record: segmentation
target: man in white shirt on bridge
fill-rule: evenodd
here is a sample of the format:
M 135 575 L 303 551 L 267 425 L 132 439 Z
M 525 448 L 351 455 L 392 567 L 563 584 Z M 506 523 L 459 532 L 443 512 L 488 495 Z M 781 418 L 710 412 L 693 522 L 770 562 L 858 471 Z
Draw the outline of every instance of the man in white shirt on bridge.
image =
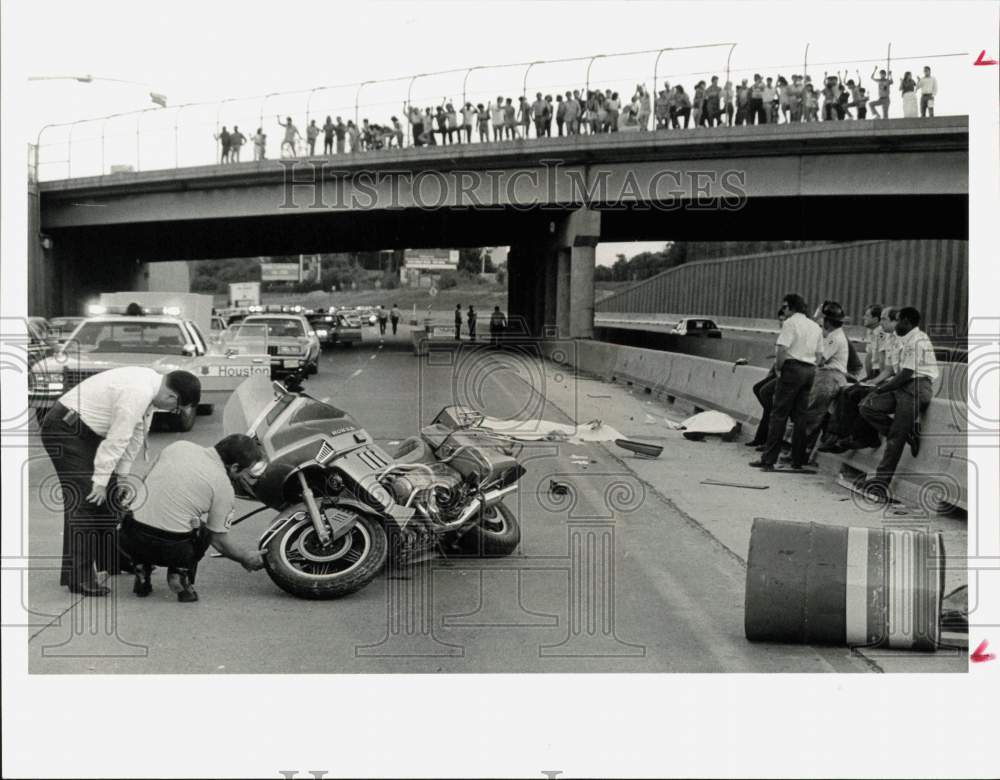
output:
M 912 307 L 904 307 L 899 311 L 896 326 L 896 333 L 900 340 L 899 368 L 890 380 L 879 385 L 860 407 L 861 416 L 885 439 L 885 450 L 872 481 L 887 492 L 905 445 L 909 443 L 912 455 L 916 457 L 919 451 L 919 418 L 931 403 L 939 376 L 939 371 L 933 346 L 926 334 L 919 329 L 921 317 L 919 311 Z
M 783 299 L 782 309 L 789 313 L 778 337 L 775 364 L 778 378 L 775 388 L 767 441 L 759 460 L 751 462 L 751 466 L 767 471 L 772 471 L 780 453 L 787 422 L 790 416 L 794 424 L 791 459 L 792 467 L 799 470 L 804 464 L 806 439 L 802 417 L 808 406 L 809 396 L 815 377 L 817 359 L 822 350 L 822 330 L 818 324 L 806 317 L 806 303 L 800 295 L 790 294 Z
M 938 88 L 936 78 L 931 75 L 931 68 L 926 66 L 923 68 L 924 74 L 917 82 L 917 90 L 920 95 L 920 116 L 923 118 L 927 116 L 934 117 L 934 101 Z

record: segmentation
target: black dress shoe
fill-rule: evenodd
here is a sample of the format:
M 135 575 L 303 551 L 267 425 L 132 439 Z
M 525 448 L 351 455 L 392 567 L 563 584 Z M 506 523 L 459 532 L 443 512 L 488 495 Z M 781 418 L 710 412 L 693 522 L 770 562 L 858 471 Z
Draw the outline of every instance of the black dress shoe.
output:
M 82 583 L 74 585 L 70 585 L 69 588 L 70 593 L 93 597 L 102 597 L 107 596 L 110 592 L 110 588 L 94 583 Z
M 177 596 L 178 602 L 185 603 L 197 602 L 199 598 L 197 593 L 192 586 L 180 591 Z
M 774 471 L 774 467 L 772 464 L 765 462 L 761 460 L 756 460 L 758 461 L 753 461 L 748 464 L 749 466 L 761 469 L 763 471 Z
M 134 568 L 135 579 L 133 587 L 133 593 L 139 597 L 146 597 L 150 595 L 152 591 L 151 576 L 151 566 L 145 565 L 139 565 Z

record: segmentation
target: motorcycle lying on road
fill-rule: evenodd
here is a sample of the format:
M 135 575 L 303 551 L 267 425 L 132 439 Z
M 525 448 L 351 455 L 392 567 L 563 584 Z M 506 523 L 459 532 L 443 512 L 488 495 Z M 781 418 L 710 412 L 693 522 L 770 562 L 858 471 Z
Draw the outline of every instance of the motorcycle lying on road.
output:
M 515 515 L 503 502 L 526 471 L 517 460 L 522 445 L 500 434 L 476 427 L 482 416 L 464 407 L 447 406 L 417 435 L 402 441 L 395 455 L 387 454 L 349 414 L 304 392 L 295 374 L 278 383 L 258 376 L 245 380 L 232 395 L 224 411 L 225 433 L 244 433 L 258 440 L 267 458 L 267 468 L 257 479 L 240 481 L 236 495 L 265 505 L 251 514 L 271 507 L 279 512 L 258 540 L 268 574 L 277 585 L 294 596 L 311 599 L 339 598 L 363 588 L 381 572 L 389 558 L 391 565 L 405 564 L 442 548 L 481 556 L 506 556 L 514 552 L 520 541 L 520 526 Z

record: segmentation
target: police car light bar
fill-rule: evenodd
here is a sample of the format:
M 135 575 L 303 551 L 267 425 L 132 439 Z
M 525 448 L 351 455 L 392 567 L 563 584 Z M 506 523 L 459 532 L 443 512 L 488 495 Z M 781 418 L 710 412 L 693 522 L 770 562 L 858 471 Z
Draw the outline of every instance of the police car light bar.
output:
M 92 316 L 107 314 L 127 315 L 128 306 L 107 306 L 100 304 L 92 304 L 88 306 L 88 314 Z M 181 308 L 176 306 L 168 306 L 164 307 L 142 307 L 142 314 L 157 315 L 180 316 L 181 312 Z

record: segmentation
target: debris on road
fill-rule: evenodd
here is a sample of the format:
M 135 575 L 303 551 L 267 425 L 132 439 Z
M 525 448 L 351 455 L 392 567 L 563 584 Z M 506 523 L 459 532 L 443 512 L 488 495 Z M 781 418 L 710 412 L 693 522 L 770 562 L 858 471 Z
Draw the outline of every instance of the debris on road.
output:
M 718 481 L 710 479 L 701 480 L 700 484 L 716 486 L 722 486 L 740 488 L 763 490 L 769 489 L 770 486 L 766 485 L 758 485 L 742 483 L 738 483 Z
M 639 455 L 650 458 L 656 458 L 662 453 L 663 447 L 659 445 L 655 445 L 622 439 L 617 439 L 613 442 L 620 448 L 625 449 Z
M 733 417 L 722 412 L 714 411 L 705 411 L 694 415 L 683 421 L 681 425 L 684 431 L 683 435 L 686 439 L 698 441 L 703 440 L 706 435 L 719 435 L 725 440 L 730 440 L 738 434 L 740 425 Z

